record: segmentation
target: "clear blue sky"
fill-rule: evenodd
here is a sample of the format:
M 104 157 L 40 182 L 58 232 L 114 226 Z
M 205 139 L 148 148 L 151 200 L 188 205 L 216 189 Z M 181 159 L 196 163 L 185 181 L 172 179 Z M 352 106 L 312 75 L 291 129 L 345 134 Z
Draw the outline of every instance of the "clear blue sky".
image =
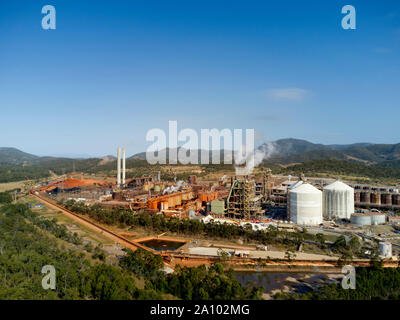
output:
M 292 137 L 328 144 L 361 142 L 400 143 L 400 1 L 306 1 L 188 1 L 83 1 L 63 0 L 35 1 L 1 0 L 0 5 L 0 91 L 1 125 L 0 146 L 14 146 L 27 152 L 42 155 L 79 154 L 97 155 L 114 154 L 118 145 L 126 146 L 129 155 L 146 149 L 145 134 L 151 128 L 167 128 L 168 120 L 178 120 L 178 128 L 254 128 L 261 139 L 270 140 Z M 55 5 L 57 13 L 57 30 L 41 29 L 41 7 L 47 4 Z M 357 30 L 341 29 L 341 7 L 347 4 L 353 4 L 357 11 Z

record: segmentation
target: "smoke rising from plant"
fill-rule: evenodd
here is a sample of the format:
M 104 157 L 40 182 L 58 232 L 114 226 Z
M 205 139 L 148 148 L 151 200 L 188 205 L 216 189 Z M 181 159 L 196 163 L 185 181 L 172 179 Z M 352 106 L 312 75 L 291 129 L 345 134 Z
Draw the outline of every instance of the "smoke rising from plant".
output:
M 250 175 L 254 168 L 259 166 L 263 161 L 269 159 L 273 155 L 277 153 L 277 150 L 273 142 L 265 142 L 260 146 L 252 151 L 246 152 L 246 146 L 243 145 L 240 149 L 235 152 L 234 162 L 235 166 L 235 170 L 237 175 Z M 242 164 L 246 164 L 245 168 Z

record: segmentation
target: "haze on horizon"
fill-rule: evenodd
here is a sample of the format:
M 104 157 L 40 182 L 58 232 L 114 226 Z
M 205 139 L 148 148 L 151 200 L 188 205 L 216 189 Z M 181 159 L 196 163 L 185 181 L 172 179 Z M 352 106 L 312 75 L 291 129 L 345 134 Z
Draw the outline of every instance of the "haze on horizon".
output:
M 2 130 L 0 146 L 13 147 L 37 155 L 82 155 L 95 156 L 114 155 L 117 146 L 125 146 L 129 155 L 145 151 L 149 144 L 145 140 L 147 131 L 154 128 L 168 129 L 168 120 L 177 120 L 179 129 L 192 128 L 200 132 L 200 128 L 255 128 L 259 142 L 291 137 L 326 144 L 348 144 L 360 142 L 383 143 L 400 143 L 398 129 L 400 90 L 400 4 L 396 1 L 369 2 L 365 1 L 350 1 L 357 11 L 357 30 L 342 30 L 341 25 L 343 1 L 315 1 L 268 3 L 264 1 L 219 2 L 157 1 L 146 3 L 119 1 L 51 1 L 57 12 L 57 30 L 41 30 L 41 1 L 15 1 L 0 2 L 0 103 L 2 115 Z

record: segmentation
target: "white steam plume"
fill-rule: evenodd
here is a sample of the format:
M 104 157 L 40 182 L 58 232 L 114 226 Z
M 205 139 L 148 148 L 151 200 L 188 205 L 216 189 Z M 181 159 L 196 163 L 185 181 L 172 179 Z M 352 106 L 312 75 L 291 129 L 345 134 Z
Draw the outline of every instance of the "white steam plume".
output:
M 246 147 L 243 145 L 240 150 L 235 152 L 235 169 L 237 175 L 250 175 L 253 169 L 261 164 L 263 160 L 269 159 L 271 156 L 277 152 L 275 145 L 271 142 L 264 142 L 261 146 L 251 152 L 247 153 L 245 149 Z M 244 163 L 246 167 L 241 167 Z

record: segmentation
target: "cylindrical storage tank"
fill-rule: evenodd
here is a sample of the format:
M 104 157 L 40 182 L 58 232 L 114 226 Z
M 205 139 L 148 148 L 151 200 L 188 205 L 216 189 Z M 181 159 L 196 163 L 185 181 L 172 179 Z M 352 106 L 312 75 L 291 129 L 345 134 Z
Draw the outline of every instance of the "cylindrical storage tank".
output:
M 367 225 L 371 225 L 371 217 L 370 215 L 360 214 L 352 214 L 350 219 L 352 224 L 355 224 L 361 226 Z
M 389 242 L 379 242 L 379 246 L 380 256 L 384 257 L 385 258 L 391 258 L 392 256 L 392 244 Z
M 370 201 L 370 193 L 368 192 L 361 192 L 360 195 L 360 201 L 363 203 L 370 203 L 371 199 Z
M 386 215 L 382 213 L 374 213 L 372 214 L 371 215 L 371 223 L 372 225 L 376 225 L 385 224 L 386 222 Z
M 392 197 L 392 204 L 395 205 L 400 205 L 400 194 L 393 194 Z
M 380 204 L 380 194 L 375 192 L 373 193 L 371 193 L 371 204 Z
M 302 183 L 301 185 L 294 188 L 289 191 L 290 214 L 290 218 L 294 223 L 302 225 L 317 225 L 322 223 L 322 192 L 316 188 L 311 185 L 306 183 Z
M 355 192 L 354 195 L 354 201 L 355 203 L 359 203 L 360 201 L 360 192 Z
M 299 180 L 290 185 L 287 189 L 287 191 L 288 193 L 295 188 L 303 184 L 303 181 L 301 180 Z M 287 218 L 289 222 L 291 220 L 290 215 L 290 198 L 291 197 L 287 196 Z
M 335 181 L 335 182 L 325 187 L 323 191 L 323 216 L 328 219 L 337 218 L 346 219 L 350 219 L 350 215 L 354 213 L 354 189 L 340 181 Z
M 391 194 L 387 193 L 383 194 L 381 194 L 381 204 L 386 205 L 392 205 L 392 198 Z

